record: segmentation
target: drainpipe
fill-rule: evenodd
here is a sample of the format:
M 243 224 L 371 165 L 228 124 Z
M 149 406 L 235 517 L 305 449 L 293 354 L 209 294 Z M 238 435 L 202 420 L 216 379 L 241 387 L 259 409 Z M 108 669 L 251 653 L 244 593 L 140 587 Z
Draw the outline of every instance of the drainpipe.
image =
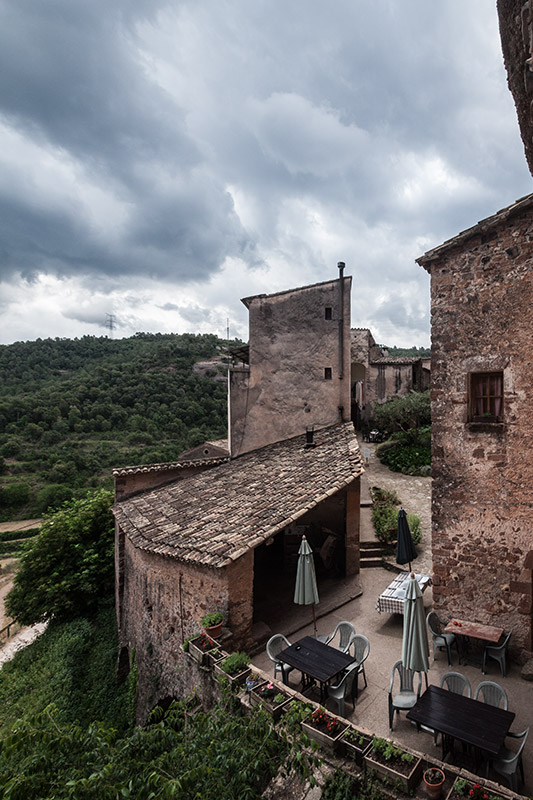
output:
M 344 278 L 343 273 L 345 266 L 345 262 L 338 262 L 339 276 L 339 299 L 340 305 L 339 328 L 339 378 L 343 379 L 343 359 L 344 341 L 343 343 L 344 335 Z

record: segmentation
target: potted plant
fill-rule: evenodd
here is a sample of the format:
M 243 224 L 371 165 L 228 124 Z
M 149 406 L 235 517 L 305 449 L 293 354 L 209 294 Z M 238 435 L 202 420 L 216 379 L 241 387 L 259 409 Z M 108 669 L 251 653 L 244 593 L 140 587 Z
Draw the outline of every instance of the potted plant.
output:
M 244 652 L 234 652 L 222 660 L 215 663 L 214 668 L 215 672 L 228 679 L 231 685 L 238 685 L 245 682 L 246 678 L 250 672 L 249 661 L 249 656 Z
M 352 727 L 348 727 L 343 734 L 342 739 L 344 743 L 345 755 L 346 757 L 354 760 L 359 766 L 363 766 L 363 757 L 365 753 L 371 745 L 373 736 L 364 734 Z
M 267 681 L 252 689 L 250 696 L 250 701 L 253 706 L 260 705 L 270 714 L 274 721 L 278 720 L 285 705 L 289 702 L 290 698 L 273 683 Z
M 348 726 L 322 708 L 317 708 L 312 712 L 311 717 L 301 722 L 301 727 L 310 738 L 315 740 L 320 746 L 330 751 L 341 755 L 343 747 L 341 740 L 342 735 Z
M 212 638 L 217 638 L 221 633 L 224 618 L 222 612 L 212 612 L 205 615 L 201 620 L 201 624 L 207 634 Z
M 196 662 L 200 665 L 206 664 L 206 654 L 210 651 L 218 647 L 218 643 L 204 632 L 198 636 L 188 641 L 188 649 L 187 651 Z
M 259 674 L 252 671 L 246 678 L 245 682 L 246 684 L 246 688 L 248 692 L 252 691 L 255 687 L 259 685 L 263 680 Z
M 445 779 L 445 774 L 440 768 L 434 767 L 430 767 L 424 771 L 423 776 L 426 792 L 432 800 L 438 800 L 441 795 L 443 786 Z
M 422 769 L 422 762 L 421 758 L 396 746 L 394 742 L 374 736 L 371 747 L 367 751 L 364 757 L 364 761 L 367 768 L 373 770 L 394 784 L 402 786 L 403 791 L 410 793 L 418 783 Z

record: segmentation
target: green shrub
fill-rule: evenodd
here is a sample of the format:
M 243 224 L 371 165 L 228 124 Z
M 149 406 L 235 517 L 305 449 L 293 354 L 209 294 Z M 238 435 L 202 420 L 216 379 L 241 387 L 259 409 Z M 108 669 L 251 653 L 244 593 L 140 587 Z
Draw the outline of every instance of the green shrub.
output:
M 205 628 L 215 626 L 222 622 L 223 622 L 223 616 L 221 612 L 212 612 L 207 614 L 203 617 L 201 621 L 201 625 Z
M 227 674 L 231 676 L 237 675 L 247 669 L 250 659 L 248 655 L 244 652 L 235 652 L 231 654 L 220 663 L 220 668 Z
M 377 539 L 384 544 L 390 544 L 397 539 L 398 506 L 402 503 L 394 490 L 383 489 L 376 486 L 371 486 L 370 492 L 373 505 L 372 510 L 372 517 Z M 411 533 L 412 538 L 415 545 L 420 543 L 422 535 L 419 515 L 412 513 L 407 513 L 407 520 Z
M 426 471 L 431 464 L 431 451 L 430 447 L 419 445 L 405 445 L 400 442 L 391 447 L 389 442 L 379 446 L 376 452 L 380 461 L 386 465 L 393 471 L 400 472 L 411 475 L 419 475 L 422 468 Z

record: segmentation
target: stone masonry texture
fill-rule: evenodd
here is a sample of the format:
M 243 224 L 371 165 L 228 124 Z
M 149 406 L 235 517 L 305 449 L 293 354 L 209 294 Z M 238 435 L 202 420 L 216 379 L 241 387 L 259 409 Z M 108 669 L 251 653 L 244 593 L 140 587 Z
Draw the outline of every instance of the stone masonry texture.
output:
M 511 644 L 516 656 L 525 660 L 531 644 L 531 595 L 511 590 L 512 581 L 531 580 L 531 571 L 524 570 L 524 559 L 533 546 L 532 518 L 533 498 L 532 433 L 533 275 L 533 196 L 528 197 L 468 230 L 417 260 L 431 273 L 432 338 L 432 395 L 433 465 L 432 531 L 434 575 L 433 597 L 437 611 L 513 630 Z M 503 416 L 500 422 L 474 422 L 469 420 L 469 382 L 471 373 L 503 371 Z

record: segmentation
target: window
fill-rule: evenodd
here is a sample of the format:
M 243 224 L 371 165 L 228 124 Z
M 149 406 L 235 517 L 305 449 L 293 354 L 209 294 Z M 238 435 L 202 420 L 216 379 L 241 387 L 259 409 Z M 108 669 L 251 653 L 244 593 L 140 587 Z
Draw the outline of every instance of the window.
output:
M 332 307 L 325 307 L 325 319 L 327 320 L 331 320 L 332 318 Z
M 481 421 L 493 422 L 501 420 L 503 413 L 503 372 L 470 373 L 470 420 L 478 422 Z
M 331 380 L 332 378 L 332 368 L 330 367 L 325 367 L 324 372 L 324 379 L 327 380 Z

